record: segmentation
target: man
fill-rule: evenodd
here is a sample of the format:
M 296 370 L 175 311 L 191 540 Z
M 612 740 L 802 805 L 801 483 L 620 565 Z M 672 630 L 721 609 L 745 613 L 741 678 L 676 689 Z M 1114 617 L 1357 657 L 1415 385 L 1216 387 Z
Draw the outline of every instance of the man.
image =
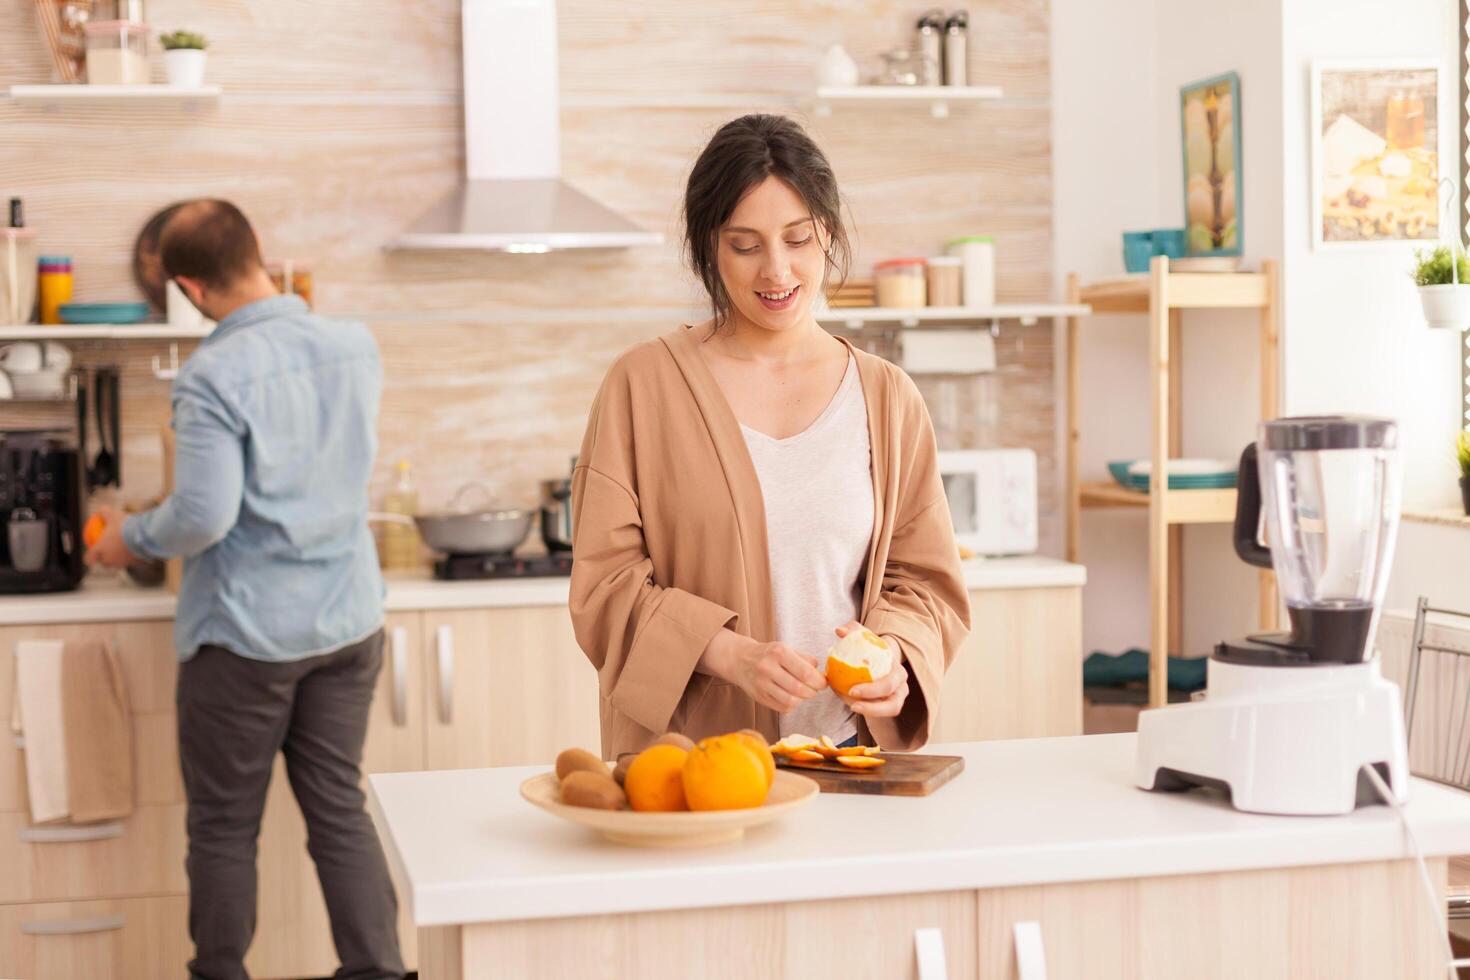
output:
M 381 368 L 374 338 L 363 325 L 314 317 L 298 297 L 278 295 L 263 266 L 255 233 L 242 213 L 227 201 L 199 200 L 183 204 L 163 228 L 159 247 L 164 270 L 217 327 L 186 362 L 172 389 L 176 455 L 174 492 L 155 510 L 127 517 L 109 510 L 105 535 L 88 554 L 88 563 L 118 566 L 143 558 L 186 558 L 175 629 L 180 759 L 188 802 L 190 929 L 197 950 L 190 975 L 205 980 L 241 979 L 256 920 L 256 842 L 275 755 L 283 752 L 291 785 L 308 827 L 308 846 L 321 882 L 344 978 L 402 977 L 396 934 L 396 900 L 384 857 L 358 786 L 370 701 L 382 660 L 382 583 L 365 514 L 381 388 Z

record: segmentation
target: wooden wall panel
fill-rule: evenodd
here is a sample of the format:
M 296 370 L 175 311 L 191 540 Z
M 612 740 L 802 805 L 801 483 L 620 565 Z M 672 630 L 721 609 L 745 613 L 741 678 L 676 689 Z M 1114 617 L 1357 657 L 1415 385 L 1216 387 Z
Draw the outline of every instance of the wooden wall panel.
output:
M 227 88 L 220 104 L 193 112 L 154 107 L 49 110 L 0 101 L 0 195 L 22 195 L 44 250 L 75 257 L 78 300 L 134 299 L 127 254 L 138 226 L 157 208 L 182 197 L 218 194 L 240 202 L 260 230 L 268 255 L 312 262 L 318 310 L 368 321 L 384 349 L 386 385 L 375 495 L 385 489 L 398 457 L 415 462 L 425 506 L 441 505 L 464 480 L 485 478 L 510 502 L 535 500 L 537 480 L 563 473 L 601 375 L 619 350 L 701 314 L 701 297 L 678 258 L 679 195 L 694 157 L 717 126 L 744 111 L 779 111 L 802 120 L 831 157 L 850 209 L 857 276 L 884 256 L 936 253 L 951 236 L 981 232 L 997 237 L 999 294 L 1003 300 L 1044 299 L 1052 288 L 1048 9 L 1042 0 L 996 0 L 972 5 L 972 81 L 1005 85 L 1006 100 L 955 107 L 948 121 L 900 108 L 810 115 L 814 63 L 829 43 L 843 42 L 867 69 L 881 50 L 906 41 L 916 9 L 886 0 L 718 0 L 692 9 L 673 0 L 631 4 L 569 0 L 559 3 L 564 176 L 665 237 L 662 248 L 531 256 L 389 252 L 384 244 L 458 182 L 462 167 L 459 4 L 454 0 L 364 6 L 344 0 L 220 0 L 203 7 L 180 0 L 150 0 L 150 18 L 159 28 L 196 27 L 212 37 L 210 76 Z M 957 448 L 988 442 L 1034 447 L 1041 460 L 1041 499 L 1054 499 L 1051 333 L 1047 324 L 1001 333 L 997 374 L 987 379 L 921 379 L 932 408 L 959 404 L 962 414 L 940 428 L 941 445 Z M 168 385 L 151 377 L 148 361 L 168 348 L 156 342 L 76 344 L 79 362 L 123 366 L 125 500 L 147 500 L 161 488 L 159 429 L 168 417 Z M 49 70 L 29 0 L 1 0 L 0 84 L 46 81 Z M 0 424 L 65 419 L 59 411 L 0 406 Z M 1055 515 L 1043 514 L 1043 540 L 1054 534 Z

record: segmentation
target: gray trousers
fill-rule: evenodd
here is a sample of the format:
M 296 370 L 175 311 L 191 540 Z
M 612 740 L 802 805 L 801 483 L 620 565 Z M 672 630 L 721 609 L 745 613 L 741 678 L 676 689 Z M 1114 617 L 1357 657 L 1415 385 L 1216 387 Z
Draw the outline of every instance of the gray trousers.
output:
M 371 699 L 382 661 L 382 632 L 325 655 L 284 663 L 255 661 L 209 645 L 179 667 L 177 698 L 181 765 L 188 804 L 189 929 L 197 951 L 189 975 L 204 980 L 247 980 L 243 960 L 255 932 L 257 897 L 257 840 L 275 755 L 283 753 L 292 790 L 306 821 L 309 851 L 319 877 L 341 966 L 337 978 L 398 978 L 404 975 L 396 934 L 397 903 L 386 862 L 358 782 Z

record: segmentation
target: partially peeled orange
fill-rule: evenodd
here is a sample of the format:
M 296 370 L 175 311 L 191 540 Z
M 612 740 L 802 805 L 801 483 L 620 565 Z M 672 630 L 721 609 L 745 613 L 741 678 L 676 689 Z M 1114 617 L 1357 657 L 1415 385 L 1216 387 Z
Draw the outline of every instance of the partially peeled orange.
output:
M 867 628 L 852 631 L 840 639 L 829 649 L 825 675 L 833 690 L 843 697 L 849 697 L 850 690 L 855 686 L 869 683 L 888 674 L 893 667 L 893 651 L 885 640 Z

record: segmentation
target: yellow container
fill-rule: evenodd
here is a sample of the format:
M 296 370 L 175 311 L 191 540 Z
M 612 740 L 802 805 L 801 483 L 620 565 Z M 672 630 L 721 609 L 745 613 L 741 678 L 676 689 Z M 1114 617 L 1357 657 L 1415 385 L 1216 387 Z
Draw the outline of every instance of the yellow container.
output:
M 42 256 L 38 263 L 38 282 L 40 323 L 45 324 L 58 324 L 62 322 L 59 311 L 61 305 L 71 302 L 74 282 L 71 259 L 64 257 Z

